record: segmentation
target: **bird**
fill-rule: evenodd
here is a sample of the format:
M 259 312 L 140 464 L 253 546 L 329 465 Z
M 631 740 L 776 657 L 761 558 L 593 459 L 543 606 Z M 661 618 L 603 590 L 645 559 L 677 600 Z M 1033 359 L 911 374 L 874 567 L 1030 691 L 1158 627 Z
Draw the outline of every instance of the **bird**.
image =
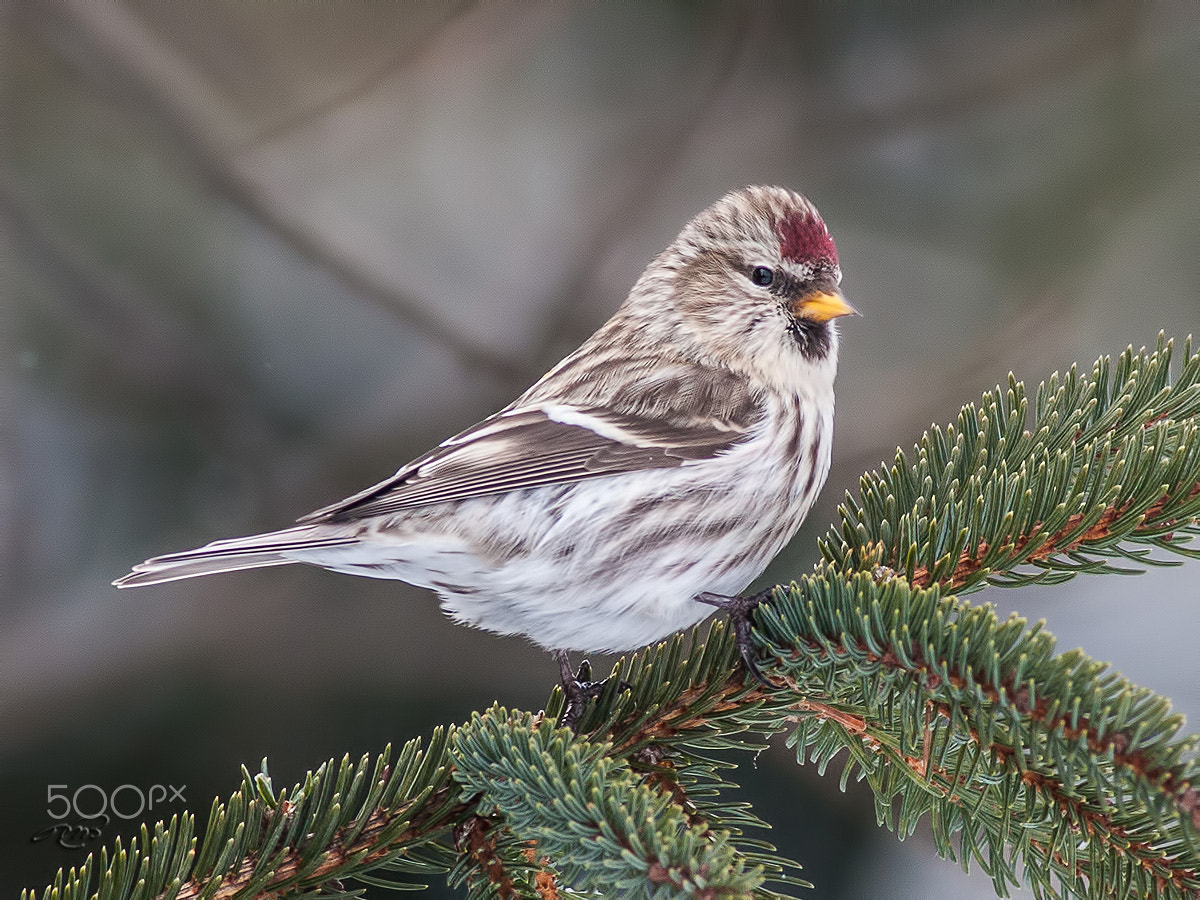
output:
M 836 247 L 816 207 L 801 194 L 782 187 L 750 186 L 729 192 L 689 221 L 673 241 L 650 262 L 612 318 L 509 405 L 438 445 L 374 486 L 303 516 L 295 526 L 150 558 L 113 583 L 128 588 L 241 569 L 304 563 L 355 575 L 401 580 L 436 592 L 444 611 L 457 622 L 506 635 L 522 635 L 554 653 L 573 703 L 597 685 L 571 673 L 567 652 L 623 652 L 646 646 L 701 622 L 717 607 L 729 609 L 746 666 L 761 679 L 749 645 L 748 611 L 758 600 L 740 595 L 801 527 L 830 470 L 839 318 L 856 313 L 841 291 L 842 276 Z

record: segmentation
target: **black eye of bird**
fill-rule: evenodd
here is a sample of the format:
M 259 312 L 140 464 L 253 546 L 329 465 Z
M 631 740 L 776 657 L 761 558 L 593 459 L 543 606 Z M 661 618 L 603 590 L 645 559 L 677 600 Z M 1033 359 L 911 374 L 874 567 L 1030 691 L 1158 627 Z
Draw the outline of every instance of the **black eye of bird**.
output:
M 773 282 L 774 278 L 774 273 L 771 268 L 764 266 L 756 266 L 750 274 L 751 281 L 756 285 L 764 287 L 770 286 Z

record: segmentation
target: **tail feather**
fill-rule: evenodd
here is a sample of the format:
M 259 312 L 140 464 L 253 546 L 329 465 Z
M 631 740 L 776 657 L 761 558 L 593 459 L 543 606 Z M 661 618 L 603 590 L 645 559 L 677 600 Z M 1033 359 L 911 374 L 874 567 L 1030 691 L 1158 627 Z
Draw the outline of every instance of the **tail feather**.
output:
M 355 537 L 323 535 L 320 529 L 308 525 L 280 531 L 216 541 L 196 549 L 154 557 L 134 566 L 131 572 L 113 582 L 118 588 L 142 586 L 230 571 L 294 563 L 300 561 L 287 556 L 287 552 L 348 545 L 358 542 Z

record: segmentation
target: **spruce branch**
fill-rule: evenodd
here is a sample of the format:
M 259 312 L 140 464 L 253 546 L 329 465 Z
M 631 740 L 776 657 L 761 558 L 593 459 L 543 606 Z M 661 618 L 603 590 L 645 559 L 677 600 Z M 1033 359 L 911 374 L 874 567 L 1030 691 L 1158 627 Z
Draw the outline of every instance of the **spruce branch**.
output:
M 497 816 L 486 816 L 476 813 L 454 827 L 454 846 L 462 856 L 449 878 L 451 884 L 466 884 L 470 897 L 491 898 L 502 900 L 531 896 L 546 900 L 558 897 L 557 878 L 548 858 L 541 855 L 536 842 L 518 840 Z
M 372 763 L 367 755 L 355 766 L 346 756 L 338 766 L 331 760 L 290 791 L 274 796 L 264 760 L 262 771 L 253 777 L 243 768 L 243 787 L 224 807 L 215 800 L 205 836 L 196 855 L 191 879 L 166 881 L 162 893 L 178 900 L 248 896 L 302 895 L 336 881 L 392 864 L 403 870 L 405 850 L 416 844 L 427 846 L 461 816 L 450 786 L 445 758 L 446 731 L 438 729 L 423 752 L 417 740 L 406 744 L 394 765 L 389 764 L 390 747 Z M 142 847 L 150 849 L 149 861 L 153 867 L 156 848 L 142 831 Z
M 840 526 L 820 541 L 823 563 L 760 606 L 753 636 L 770 686 L 746 679 L 725 623 L 716 623 L 703 641 L 694 633 L 619 660 L 602 695 L 584 711 L 577 736 L 552 726 L 565 700 L 557 687 L 540 716 L 496 707 L 390 755 L 326 763 L 289 791 L 275 792 L 263 765 L 225 804 L 215 803 L 202 836 L 189 814 L 158 824 L 56 879 L 41 900 L 344 896 L 347 882 L 412 888 L 414 878 L 447 877 L 474 898 L 556 898 L 617 891 L 628 897 L 777 897 L 769 886 L 796 886 L 795 865 L 746 833 L 765 826 L 746 805 L 729 801 L 729 753 L 757 749 L 782 731 L 800 763 L 842 764 L 842 780 L 862 778 L 874 791 L 879 822 L 907 835 L 927 816 L 940 854 L 988 871 L 1000 895 L 1022 880 L 1040 897 L 1200 898 L 1200 737 L 1183 735 L 1167 700 L 1122 678 L 1077 650 L 1060 654 L 1046 629 L 961 597 L 988 584 L 1054 582 L 1085 572 L 1108 573 L 1199 554 L 1190 542 L 1200 530 L 1200 357 L 1185 343 L 1182 363 L 1173 367 L 1170 341 L 1052 379 L 1031 396 L 1014 380 L 963 409 L 953 427 L 930 429 L 912 453 L 862 479 L 860 493 L 839 508 Z
M 535 728 L 531 713 L 511 713 L 498 707 L 475 717 L 456 732 L 456 779 L 464 788 L 463 799 L 477 800 L 484 809 L 502 815 L 514 833 L 559 861 L 561 876 L 578 890 L 612 892 L 624 897 L 654 897 L 666 890 L 673 896 L 691 896 L 703 900 L 753 895 L 764 878 L 761 869 L 747 867 L 730 842 L 729 835 L 689 821 L 670 793 L 654 789 L 626 765 L 611 756 L 612 744 L 583 740 L 543 719 Z
M 1067 895 L 1189 897 L 1200 887 L 1200 844 L 1196 812 L 1197 738 L 1177 738 L 1182 717 L 1171 715 L 1167 702 L 1109 672 L 1077 650 L 1055 656 L 1053 637 L 1015 616 L 1001 622 L 989 606 L 976 606 L 933 590 L 913 589 L 898 577 L 880 583 L 864 572 L 849 580 L 827 569 L 795 585 L 759 614 L 759 628 L 779 673 L 797 698 L 789 743 L 824 769 L 841 750 L 851 751 L 842 777 L 863 777 L 876 793 L 878 820 L 907 835 L 928 812 L 940 853 L 953 857 L 952 837 L 958 836 L 960 856 L 977 861 L 1004 893 L 1021 862 L 1031 885 L 1053 871 Z
M 1190 337 L 1185 343 L 1182 368 L 1172 384 L 1172 343 L 1161 335 L 1155 352 L 1125 350 L 1114 367 L 1108 357 L 1098 360 L 1088 378 L 1074 369 L 1039 386 L 1031 406 L 1025 386 L 1010 376 L 1009 387 L 986 392 L 979 403 L 964 406 L 954 426 L 930 428 L 909 457 L 899 450 L 891 467 L 863 475 L 858 499 L 848 495 L 838 511 L 842 525 L 817 542 L 826 561 L 844 573 L 884 565 L 901 573 L 914 587 L 936 585 L 962 593 L 992 585 L 1063 582 L 1079 572 L 1129 572 L 1104 561 L 1115 556 L 1145 565 L 1169 565 L 1176 561 L 1151 556 L 1151 549 L 1200 558 L 1200 550 L 1186 545 L 1200 530 L 1200 356 L 1192 353 Z

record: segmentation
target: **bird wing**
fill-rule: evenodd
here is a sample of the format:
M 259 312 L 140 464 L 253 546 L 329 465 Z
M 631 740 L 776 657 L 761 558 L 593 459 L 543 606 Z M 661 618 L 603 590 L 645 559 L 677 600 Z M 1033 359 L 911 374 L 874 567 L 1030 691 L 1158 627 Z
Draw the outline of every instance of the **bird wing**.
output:
M 300 522 L 341 521 L 384 515 L 415 507 L 646 469 L 679 467 L 689 461 L 711 458 L 745 438 L 758 416 L 735 416 L 732 420 L 710 417 L 681 420 L 680 416 L 665 417 L 545 402 L 509 408 L 454 436 L 429 453 L 404 466 L 390 478 L 355 495 L 303 517 Z

